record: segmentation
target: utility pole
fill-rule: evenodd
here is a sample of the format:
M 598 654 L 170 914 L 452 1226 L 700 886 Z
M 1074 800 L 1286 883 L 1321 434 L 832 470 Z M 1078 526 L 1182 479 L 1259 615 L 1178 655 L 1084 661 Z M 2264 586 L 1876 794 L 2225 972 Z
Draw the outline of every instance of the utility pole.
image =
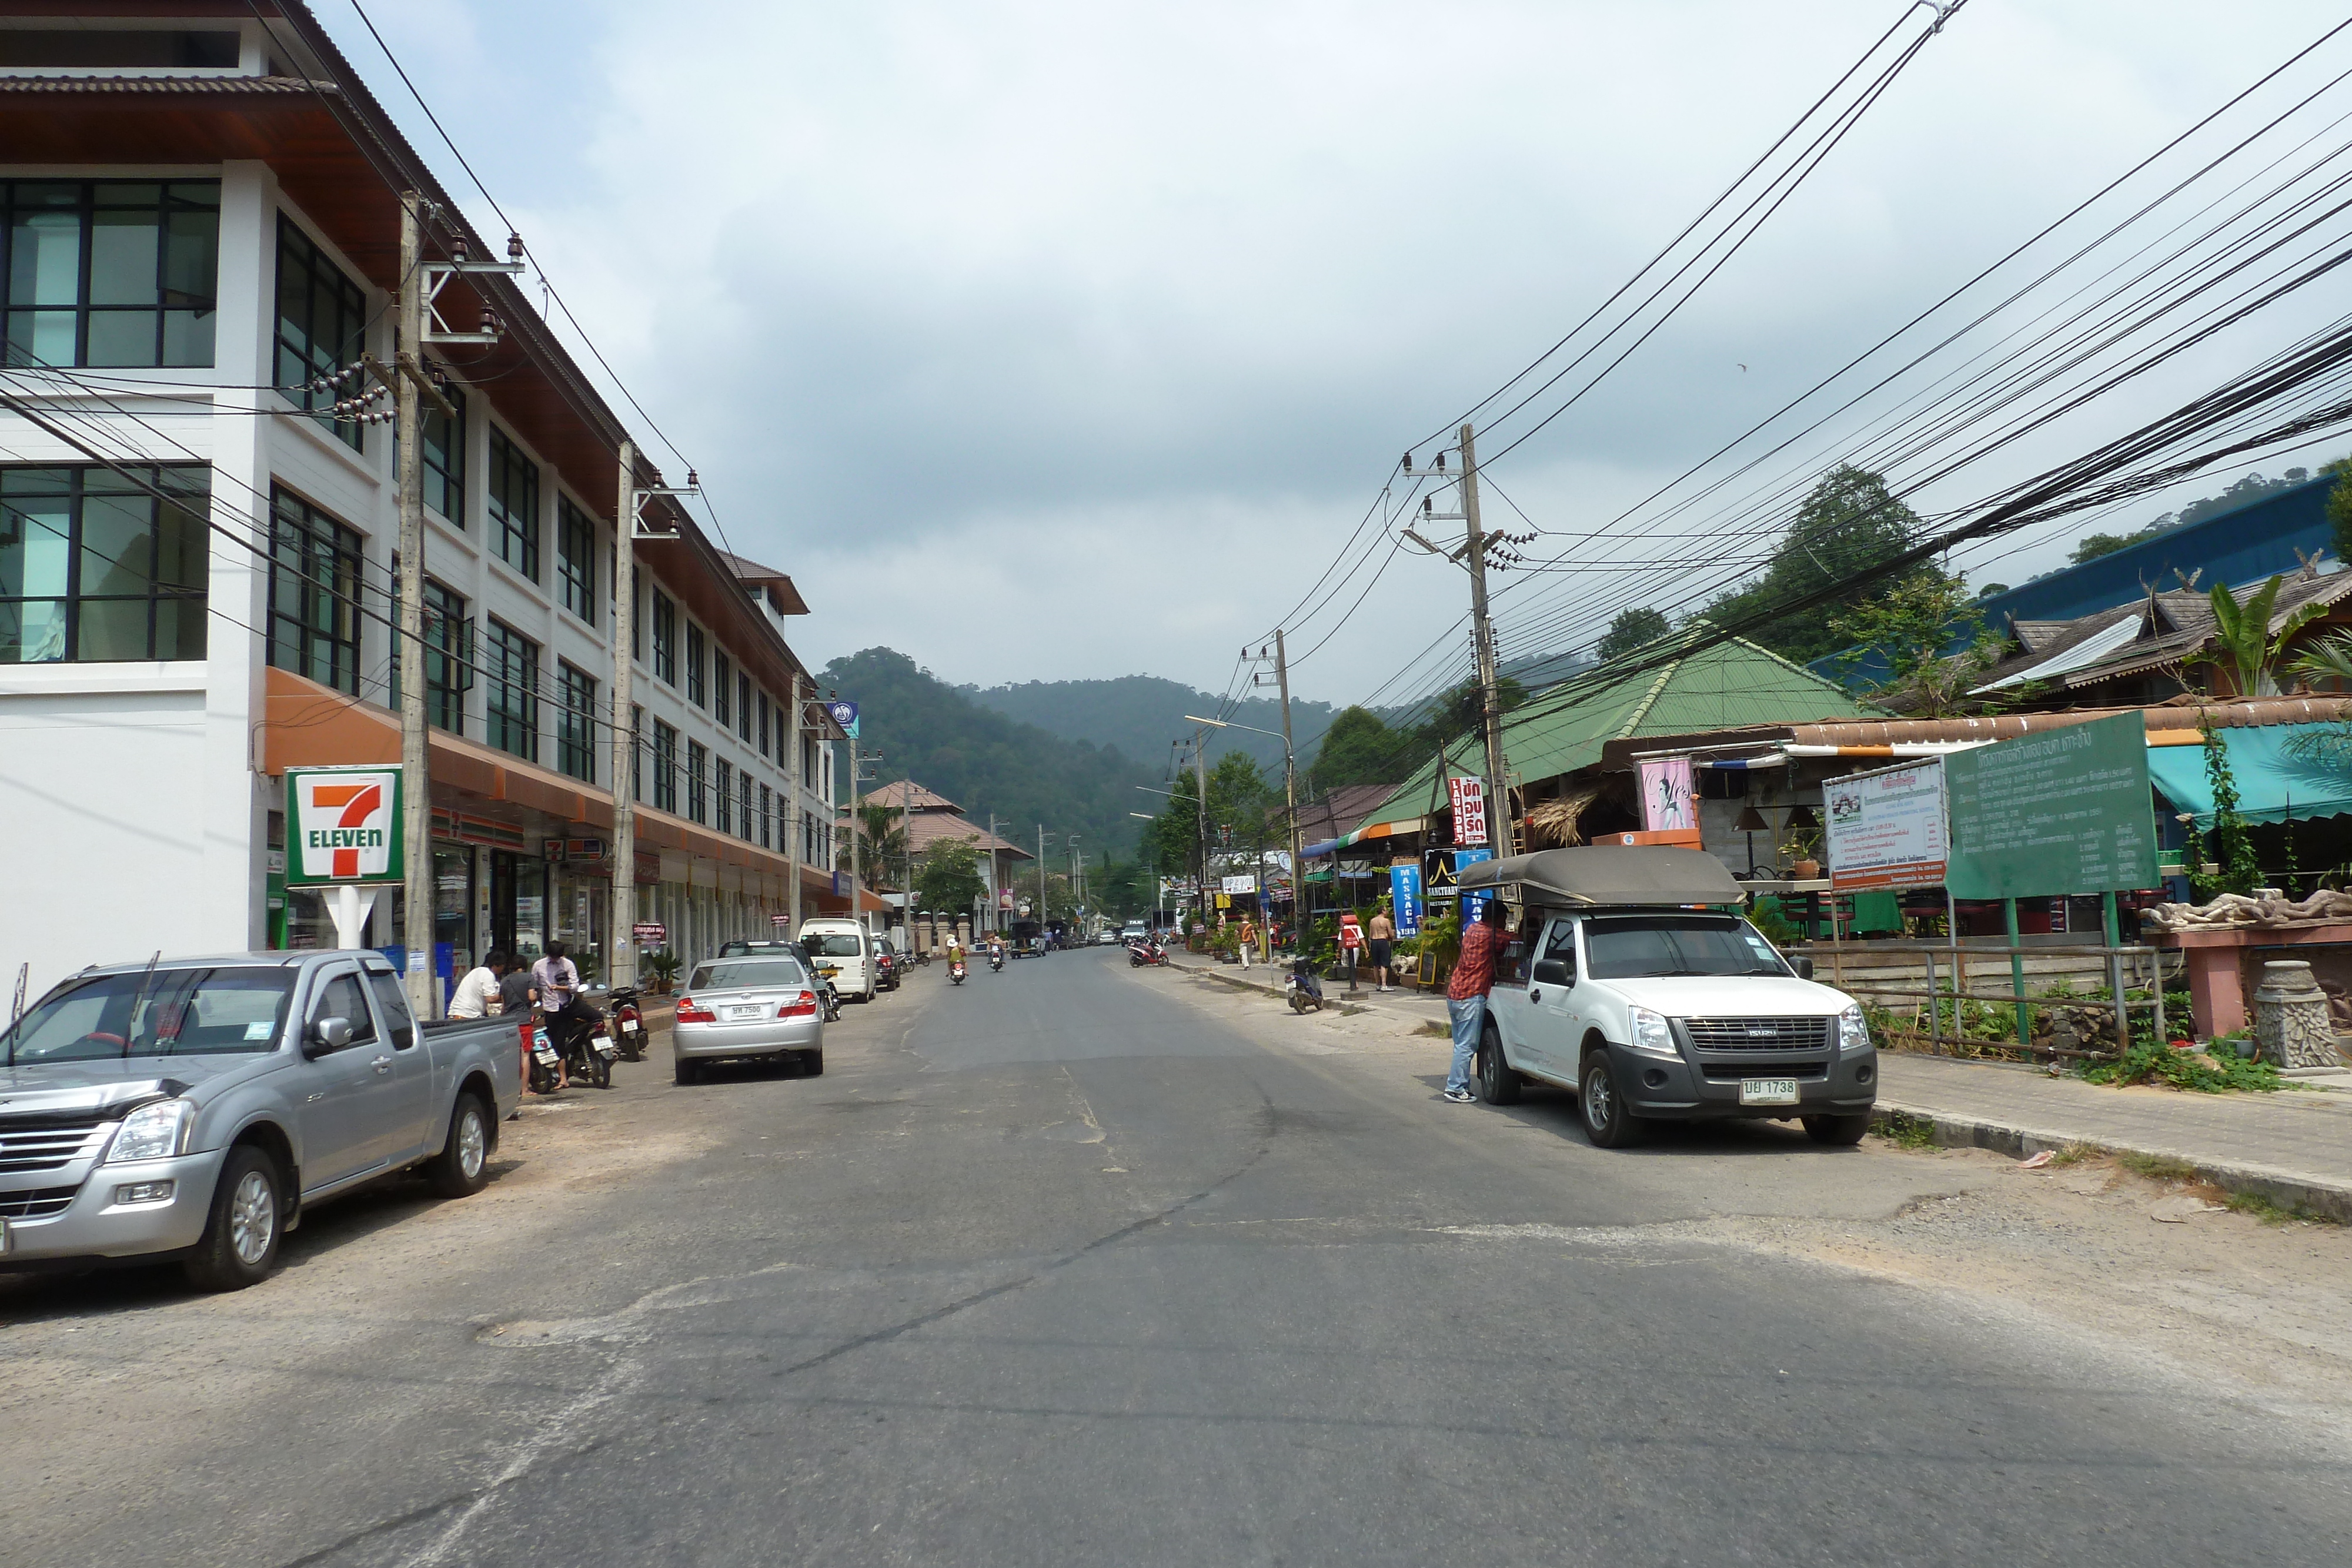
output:
M 803 750 L 801 734 L 804 700 L 800 672 L 795 668 L 791 677 L 790 723 L 787 732 L 791 747 L 791 763 L 787 776 L 792 783 L 792 799 L 783 819 L 791 883 L 788 895 L 789 925 L 788 936 L 797 938 L 802 923 L 802 876 L 800 829 L 804 819 L 806 785 L 803 763 Z
M 998 879 L 998 852 L 993 845 L 998 839 L 998 819 L 992 811 L 989 814 L 987 832 L 992 842 L 986 852 L 987 870 L 986 879 L 989 905 L 988 928 L 992 931 L 1002 929 L 1004 923 L 1001 920 Z
M 1273 672 L 1282 708 L 1282 735 L 1286 756 L 1286 805 L 1293 894 L 1293 927 L 1303 932 L 1306 916 L 1304 888 L 1303 843 L 1297 818 L 1297 778 L 1284 633 L 1276 628 L 1272 647 Z M 1262 671 L 1254 676 L 1254 685 L 1266 679 Z M 1266 655 L 1263 648 L 1255 660 L 1263 661 Z
M 394 378 L 398 444 L 399 625 L 396 631 L 404 674 L 400 696 L 404 812 L 405 937 L 408 957 L 404 985 L 413 1016 L 421 1020 L 437 1018 L 439 998 L 435 980 L 437 889 L 432 845 L 425 644 L 424 637 L 424 544 L 421 448 L 421 388 L 402 375 Z M 418 348 L 424 337 L 425 308 L 421 197 L 408 190 L 401 197 L 401 291 L 396 356 L 404 371 L 413 361 L 423 381 Z
M 1459 434 L 1463 467 L 1461 489 L 1466 533 L 1465 563 L 1470 575 L 1477 674 L 1481 690 L 1486 769 L 1486 792 L 1493 852 L 1500 859 L 1516 853 L 1512 819 L 1506 789 L 1506 774 L 1501 737 L 1497 658 L 1487 603 L 1486 540 L 1481 529 L 1473 425 L 1465 422 Z
M 1208 821 L 1206 800 L 1205 737 L 1209 730 L 1204 727 L 1196 730 L 1194 740 L 1198 818 L 1199 871 L 1196 890 L 1201 922 L 1205 927 L 1210 905 L 1207 885 Z
M 616 988 L 636 984 L 634 776 L 637 738 L 635 731 L 633 650 L 635 639 L 634 548 L 635 529 L 635 447 L 625 438 L 620 452 L 617 491 L 614 594 L 611 787 L 614 807 L 611 984 Z

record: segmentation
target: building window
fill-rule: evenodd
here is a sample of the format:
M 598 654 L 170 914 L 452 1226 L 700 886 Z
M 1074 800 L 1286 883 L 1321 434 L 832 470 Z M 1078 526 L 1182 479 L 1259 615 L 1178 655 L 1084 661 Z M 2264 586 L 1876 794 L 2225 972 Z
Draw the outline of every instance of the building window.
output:
M 559 591 L 562 606 L 588 625 L 595 625 L 593 608 L 596 589 L 594 567 L 595 527 L 589 516 L 565 497 L 559 495 L 557 544 Z
M 500 559 L 535 583 L 539 580 L 540 565 L 539 467 L 494 425 L 488 435 L 488 470 L 485 501 L 490 539 Z
M 541 649 L 537 643 L 493 619 L 484 640 L 485 664 L 488 670 L 486 737 L 490 745 L 530 762 L 539 760 L 538 701 Z
M 708 799 L 709 756 L 707 747 L 698 740 L 688 740 L 687 744 L 687 815 L 690 821 L 701 823 L 709 821 Z
M 632 705 L 631 716 L 630 747 L 631 759 L 631 791 L 633 800 L 642 804 L 645 799 L 643 757 L 646 743 L 645 711 L 641 705 Z
M 428 402 L 421 406 L 421 445 L 424 502 L 461 531 L 467 527 L 464 502 L 465 431 L 466 401 L 462 390 L 444 380 L 438 388 L 456 412 L 455 420 Z
M 723 733 L 730 727 L 730 697 L 732 678 L 730 659 L 715 647 L 712 651 L 713 673 L 711 692 L 713 717 L 719 731 Z
M 762 848 L 772 847 L 772 826 L 773 808 L 773 797 L 770 787 L 762 783 L 759 789 L 760 806 L 758 830 L 759 842 Z
M 356 695 L 359 692 L 359 674 L 362 537 L 293 494 L 273 489 L 268 663 Z
M 674 813 L 677 808 L 677 747 L 678 733 L 675 727 L 661 720 L 655 720 L 653 727 L 654 804 L 656 809 Z
M 562 706 L 557 716 L 557 767 L 562 773 L 593 785 L 595 779 L 595 706 L 598 685 L 596 678 L 566 662 L 559 661 L 559 678 Z
M 714 795 L 716 810 L 715 828 L 721 833 L 730 833 L 734 831 L 733 824 L 734 811 L 733 796 L 735 771 L 730 762 L 722 758 L 716 761 Z
M 749 674 L 739 674 L 737 680 L 737 720 L 739 734 L 743 742 L 748 745 L 753 741 L 754 703 L 752 684 Z
M 427 645 L 427 722 L 456 735 L 464 734 L 464 693 L 473 686 L 474 640 L 472 622 L 467 617 L 465 598 L 427 578 L 424 587 L 423 636 Z M 395 555 L 391 562 L 391 676 L 389 703 L 399 706 L 405 650 L 404 640 L 396 629 L 400 622 L 400 558 Z
M 6 278 L 5 342 L 8 363 L 69 367 L 211 367 L 215 362 L 215 318 L 219 219 L 219 183 L 0 181 L 0 278 Z
M 705 668 L 706 664 L 706 637 L 700 626 L 688 622 L 686 632 L 687 695 L 689 702 L 698 707 L 706 705 Z
M 0 664 L 204 659 L 206 649 L 208 468 L 136 468 L 129 479 L 109 468 L 0 468 Z
M 360 394 L 365 388 L 345 381 L 320 390 L 314 382 L 357 364 L 363 350 L 366 321 L 365 298 L 362 289 L 337 268 L 302 230 L 281 212 L 278 227 L 278 323 L 276 341 L 276 379 L 281 392 L 298 406 L 314 412 L 330 411 L 325 420 L 338 438 L 355 450 L 363 450 L 361 426 L 350 420 L 332 420 L 331 409 L 338 400 Z
M 758 747 L 763 758 L 771 756 L 771 730 L 769 701 L 765 691 L 758 693 Z
M 675 604 L 657 587 L 651 590 L 652 613 L 653 674 L 658 679 L 674 687 L 677 684 L 677 617 Z

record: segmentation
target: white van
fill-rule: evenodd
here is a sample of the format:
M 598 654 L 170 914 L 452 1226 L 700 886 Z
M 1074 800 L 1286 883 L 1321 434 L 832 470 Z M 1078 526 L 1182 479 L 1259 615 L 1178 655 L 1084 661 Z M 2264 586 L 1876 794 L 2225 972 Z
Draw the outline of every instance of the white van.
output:
M 861 923 L 846 916 L 813 918 L 803 922 L 799 935 L 813 957 L 839 966 L 834 983 L 836 993 L 845 1000 L 872 1001 L 878 991 L 878 973 L 875 962 L 872 938 Z

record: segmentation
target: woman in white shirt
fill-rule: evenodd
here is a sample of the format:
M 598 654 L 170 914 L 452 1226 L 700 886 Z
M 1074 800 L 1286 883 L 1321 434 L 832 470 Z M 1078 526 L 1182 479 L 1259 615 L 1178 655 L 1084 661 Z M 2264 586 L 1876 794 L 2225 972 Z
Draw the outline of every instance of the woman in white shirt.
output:
M 464 976 L 454 989 L 447 1014 L 452 1019 L 479 1019 L 498 1013 L 501 1006 L 500 978 L 508 967 L 508 956 L 503 951 L 493 951 L 486 956 L 484 963 Z

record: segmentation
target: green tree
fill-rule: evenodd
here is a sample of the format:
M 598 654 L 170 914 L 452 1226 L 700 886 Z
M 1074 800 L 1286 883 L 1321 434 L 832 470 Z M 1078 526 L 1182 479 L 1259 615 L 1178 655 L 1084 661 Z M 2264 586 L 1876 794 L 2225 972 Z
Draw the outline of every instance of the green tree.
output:
M 2139 540 L 2132 537 L 2108 533 L 2092 533 L 2080 538 L 2069 557 L 2070 563 L 2078 565 L 2127 548 Z
M 1672 625 L 1664 613 L 1653 608 L 1633 607 L 1619 612 L 1595 648 L 1596 657 L 1604 663 L 1633 652 L 1666 635 Z
M 2327 494 L 2325 508 L 2336 557 L 2341 561 L 2352 562 L 2352 455 L 2326 464 L 2320 471 L 2323 476 L 2335 477 L 2336 482 Z
M 1959 579 L 1930 567 L 1899 580 L 1882 593 L 1864 600 L 1832 617 L 1831 626 L 1846 646 L 1839 660 L 1848 679 L 1858 677 L 1874 699 L 1891 708 L 1925 718 L 1982 711 L 1999 704 L 1969 696 L 1970 692 L 2004 653 L 2005 641 L 1988 631 L 1982 612 Z
M 1757 616 L 1773 617 L 1759 626 L 1745 626 L 1744 634 L 1793 662 L 1805 663 L 1835 652 L 1847 645 L 1831 625 L 1834 616 L 1889 589 L 1884 580 L 1840 593 L 1827 602 L 1776 616 L 1775 610 L 1881 564 L 1912 545 L 1922 526 L 1915 511 L 1893 495 L 1881 476 L 1848 464 L 1826 475 L 1806 497 L 1759 579 L 1717 599 L 1703 613 L 1711 622 L 1739 627 Z
M 2211 651 L 2200 653 L 2190 661 L 2227 668 L 2234 677 L 2238 695 L 2276 695 L 2278 688 L 2273 673 L 2287 642 L 2304 624 L 2324 613 L 2324 607 L 2307 603 L 2284 615 L 2276 632 L 2271 631 L 2275 603 L 2283 586 L 2283 578 L 2274 575 L 2241 605 L 2224 584 L 2216 583 L 2210 595 L 2216 623 L 2216 645 Z
M 1412 744 L 1412 732 L 1391 728 L 1381 717 L 1358 705 L 1340 711 L 1325 733 L 1308 768 L 1318 789 L 1328 789 L 1351 785 L 1399 782 L 1412 771 L 1407 758 Z
M 1435 751 L 1440 745 L 1483 732 L 1483 695 L 1475 679 L 1461 683 L 1437 697 L 1427 721 L 1416 731 L 1415 755 Z M 1529 695 L 1524 684 L 1511 675 L 1500 675 L 1496 683 L 1497 710 L 1507 715 L 1526 704 Z
M 977 852 L 970 842 L 955 839 L 938 840 L 918 858 L 915 881 L 920 909 L 947 915 L 970 911 L 986 891 L 986 884 Z

